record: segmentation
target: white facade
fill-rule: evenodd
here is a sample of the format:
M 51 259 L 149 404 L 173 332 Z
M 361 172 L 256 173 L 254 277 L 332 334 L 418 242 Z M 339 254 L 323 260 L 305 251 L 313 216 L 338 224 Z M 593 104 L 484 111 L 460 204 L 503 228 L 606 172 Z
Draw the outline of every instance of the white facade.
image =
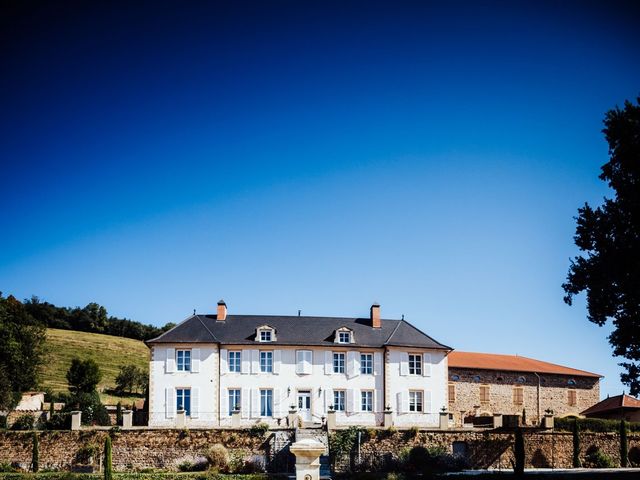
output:
M 153 344 L 151 349 L 149 425 L 153 427 L 174 427 L 179 407 L 184 408 L 188 390 L 188 409 L 185 427 L 232 427 L 231 408 L 239 407 L 241 425 L 248 426 L 260 422 L 284 426 L 290 407 L 294 406 L 305 422 L 320 423 L 330 407 L 336 408 L 337 425 L 382 426 L 385 406 L 392 409 L 395 426 L 437 427 L 440 408 L 447 406 L 447 367 L 445 350 L 403 347 L 366 348 L 337 342 L 329 347 L 278 345 L 275 337 L 267 341 L 256 341 L 255 345 L 179 344 Z M 185 352 L 189 352 L 190 367 L 185 371 Z

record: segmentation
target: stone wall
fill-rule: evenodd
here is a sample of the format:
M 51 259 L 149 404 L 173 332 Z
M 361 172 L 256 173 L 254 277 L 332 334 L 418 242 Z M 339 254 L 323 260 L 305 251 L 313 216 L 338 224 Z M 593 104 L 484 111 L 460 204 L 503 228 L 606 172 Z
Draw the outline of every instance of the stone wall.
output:
M 113 444 L 113 466 L 116 471 L 137 471 L 150 468 L 177 470 L 179 464 L 186 461 L 194 463 L 203 460 L 203 455 L 212 444 L 219 443 L 224 444 L 233 455 L 244 460 L 251 460 L 258 456 L 263 457 L 270 447 L 270 438 L 276 434 L 291 434 L 287 431 L 270 431 L 263 437 L 252 437 L 248 430 L 145 430 L 121 431 L 112 435 Z M 84 431 L 46 431 L 38 432 L 40 453 L 40 468 L 67 470 L 79 464 L 78 452 L 85 447 L 96 446 L 98 451 L 102 452 L 105 439 L 109 432 L 104 430 L 88 430 Z M 0 462 L 17 463 L 26 468 L 30 463 L 32 448 L 32 432 L 0 432 Z M 94 459 L 93 464 L 98 465 L 102 456 L 100 452 Z
M 457 368 L 449 368 L 449 385 L 455 387 L 455 400 L 449 403 L 449 411 L 453 414 L 455 425 L 462 426 L 462 415 L 490 415 L 497 413 L 512 415 L 521 415 L 526 408 L 528 423 L 538 419 L 538 407 L 542 417 L 546 409 L 552 409 L 557 417 L 577 415 L 600 400 L 599 378 L 544 374 L 540 374 L 540 397 L 538 402 L 538 378 L 532 373 L 506 372 Z M 521 387 L 523 391 L 523 404 L 514 403 L 514 387 Z M 481 402 L 480 392 L 481 385 L 489 388 L 489 402 Z M 569 390 L 576 391 L 576 405 L 569 405 Z M 570 380 L 575 382 L 575 385 L 569 385 Z

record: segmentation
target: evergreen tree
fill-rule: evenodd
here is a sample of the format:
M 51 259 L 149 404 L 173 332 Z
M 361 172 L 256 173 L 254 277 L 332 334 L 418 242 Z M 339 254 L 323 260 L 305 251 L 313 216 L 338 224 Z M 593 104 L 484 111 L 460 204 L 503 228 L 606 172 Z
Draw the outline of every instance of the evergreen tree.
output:
M 116 425 L 121 426 L 122 426 L 123 421 L 122 412 L 122 405 L 120 401 L 119 400 L 116 406 Z
M 32 450 L 32 455 L 31 468 L 33 472 L 39 472 L 39 443 L 37 433 L 33 431 L 32 441 L 33 439 Z
M 624 419 L 621 419 L 620 424 L 620 464 L 623 468 L 628 466 L 628 444 L 626 423 Z
M 514 474 L 519 477 L 524 475 L 525 455 L 525 450 L 524 439 L 522 429 L 518 427 L 516 430 L 515 434 L 514 455 L 515 459 Z
M 111 439 L 108 435 L 105 440 L 104 451 L 104 480 L 113 480 L 112 461 L 112 448 Z
M 579 427 L 577 419 L 574 419 L 573 427 L 572 431 L 573 437 L 573 468 L 581 468 L 582 466 L 580 455 L 580 440 Z

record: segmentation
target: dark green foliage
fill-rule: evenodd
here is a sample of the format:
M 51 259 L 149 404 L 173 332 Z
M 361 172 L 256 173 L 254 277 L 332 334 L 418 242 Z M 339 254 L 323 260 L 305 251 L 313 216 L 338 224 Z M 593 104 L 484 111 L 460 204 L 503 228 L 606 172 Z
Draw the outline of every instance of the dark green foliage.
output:
M 514 474 L 517 476 L 521 476 L 524 474 L 525 456 L 525 450 L 524 439 L 522 429 L 517 428 L 515 433 L 514 452 L 515 461 L 514 470 Z
M 626 424 L 625 420 L 621 420 L 620 423 L 620 466 L 623 467 L 627 467 L 629 462 L 628 461 L 628 444 Z
M 69 412 L 59 412 L 53 414 L 45 424 L 45 429 L 50 430 L 69 430 L 71 426 L 71 418 Z
M 523 408 L 522 413 L 522 424 L 525 425 L 527 424 L 526 410 L 527 409 Z
M 585 458 L 585 466 L 589 468 L 610 468 L 614 467 L 612 459 L 598 448 L 592 445 L 587 451 Z
M 100 454 L 100 449 L 98 445 L 91 443 L 92 444 L 87 444 L 78 449 L 75 455 L 74 461 L 78 464 L 83 465 L 87 465 L 93 463 L 96 456 Z
M 96 424 L 97 425 L 108 426 L 111 424 L 109 416 L 105 406 L 101 402 L 98 392 L 94 391 L 89 393 L 80 393 L 69 396 L 66 402 L 65 409 L 67 413 L 71 411 L 78 410 L 82 412 L 82 423 L 88 425 Z
M 573 468 L 581 468 L 580 449 L 581 449 L 580 444 L 580 434 L 579 432 L 580 428 L 577 419 L 574 419 L 572 432 L 573 446 Z
M 49 415 L 51 419 L 55 413 L 55 403 L 51 396 L 49 398 Z
M 560 431 L 573 431 L 573 427 L 574 421 L 577 421 L 581 431 L 598 432 L 619 432 L 619 420 L 610 420 L 590 418 L 584 418 L 566 417 L 564 418 L 554 418 L 554 429 Z M 627 429 L 631 432 L 640 432 L 640 422 L 627 422 Z
M 134 365 L 125 365 L 120 367 L 119 373 L 116 378 L 116 391 L 121 394 L 126 393 L 137 393 L 140 391 L 145 391 L 148 381 L 148 374 L 138 367 Z
M 108 435 L 105 440 L 104 449 L 104 463 L 103 467 L 104 471 L 104 480 L 113 480 L 112 461 L 112 448 L 111 439 Z
M 574 240 L 582 254 L 572 260 L 563 288 L 566 294 L 564 300 L 570 306 L 574 296 L 586 291 L 588 320 L 600 326 L 613 319 L 613 331 L 608 337 L 615 355 L 629 360 L 621 365 L 627 371 L 621 375 L 622 382 L 630 386 L 630 394 L 637 395 L 640 391 L 640 314 L 640 227 L 640 97 L 635 105 L 626 100 L 623 110 L 616 108 L 607 112 L 604 122 L 604 134 L 609 146 L 609 160 L 601 169 L 600 179 L 606 182 L 613 191 L 614 198 L 604 198 L 604 203 L 595 209 L 587 204 L 580 208 Z
M 347 454 L 354 450 L 357 444 L 357 440 L 358 432 L 362 430 L 354 425 L 346 429 L 333 432 L 329 435 L 329 443 L 331 454 L 340 455 Z
M 69 386 L 69 390 L 74 394 L 94 392 L 102 377 L 98 364 L 92 359 L 81 360 L 78 358 L 73 358 L 66 376 Z
M 0 292 L 0 410 L 8 409 L 14 406 L 19 399 L 11 392 L 23 392 L 35 388 L 38 380 L 38 372 L 43 360 L 46 330 L 44 325 L 36 320 L 29 314 L 24 305 L 12 296 L 4 298 Z
M 116 425 L 118 426 L 122 426 L 123 422 L 122 409 L 122 405 L 120 401 L 119 401 L 116 406 Z
M 24 414 L 17 418 L 14 422 L 11 427 L 12 430 L 31 430 L 34 428 L 35 420 L 33 416 L 29 414 Z
M 33 436 L 32 439 L 33 443 L 32 447 L 32 451 L 31 470 L 34 472 L 39 472 L 39 444 L 37 432 L 33 432 Z
M 250 436 L 260 438 L 264 436 L 269 429 L 269 425 L 266 423 L 258 423 L 249 428 L 249 432 Z
M 42 302 L 38 297 L 34 296 L 30 299 L 25 301 L 24 305 L 28 313 L 37 320 L 48 327 L 62 329 L 105 334 L 141 340 L 145 340 L 156 337 L 176 325 L 168 324 L 161 328 L 150 325 L 146 325 L 135 321 L 108 316 L 106 308 L 95 303 L 90 303 L 82 308 L 73 308 L 59 307 L 47 302 Z

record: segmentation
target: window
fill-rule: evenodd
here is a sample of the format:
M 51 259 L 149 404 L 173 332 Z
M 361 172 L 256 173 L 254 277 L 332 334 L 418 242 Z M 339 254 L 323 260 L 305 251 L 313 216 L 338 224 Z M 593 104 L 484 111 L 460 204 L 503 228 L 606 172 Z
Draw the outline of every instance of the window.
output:
M 364 412 L 372 412 L 373 410 L 373 392 L 371 391 L 362 391 L 361 394 L 361 410 Z
M 176 362 L 178 371 L 191 371 L 191 350 L 176 350 Z
M 521 405 L 524 403 L 523 400 L 523 388 L 521 387 L 514 387 L 513 390 L 513 403 L 516 405 Z
M 266 373 L 273 373 L 273 351 L 260 351 L 260 371 Z
M 191 404 L 190 397 L 191 399 L 190 390 L 191 389 L 179 388 L 176 391 L 176 409 L 179 411 L 183 409 L 188 417 L 190 414 L 191 408 Z
M 272 331 L 268 330 L 261 330 L 260 333 L 260 341 L 263 342 L 271 342 L 272 340 Z
M 409 412 L 423 412 L 423 391 L 409 391 Z
M 422 375 L 422 354 L 409 354 L 408 356 L 409 374 L 412 375 Z
M 239 411 L 241 407 L 241 389 L 228 389 L 229 409 L 229 416 L 235 411 Z
M 333 369 L 334 373 L 345 373 L 345 354 L 343 353 L 334 353 L 333 356 Z
M 350 343 L 351 341 L 351 333 L 347 331 L 342 331 L 338 333 L 339 337 L 338 338 L 338 343 Z
M 570 390 L 568 390 L 568 405 L 571 406 L 576 406 L 577 404 L 577 391 L 572 389 Z
M 308 350 L 298 350 L 296 353 L 297 358 L 296 369 L 296 373 L 301 374 L 312 374 L 312 351 Z
M 448 388 L 448 399 L 449 403 L 454 403 L 456 400 L 456 393 L 455 384 L 451 383 L 449 383 Z
M 479 375 L 475 375 L 474 377 L 473 375 L 473 380 L 477 382 L 481 381 L 481 376 Z
M 337 411 L 345 411 L 345 391 L 343 390 L 334 390 L 334 410 Z
M 451 380 L 454 381 L 458 381 L 460 380 L 460 376 L 456 374 L 452 375 L 451 376 Z
M 576 385 L 576 381 L 573 379 L 569 379 L 567 383 L 570 386 L 574 386 Z
M 490 393 L 489 386 L 487 385 L 481 385 L 480 388 L 480 403 L 484 403 L 485 404 L 490 402 Z
M 273 391 L 270 389 L 261 389 L 260 392 L 260 415 L 264 417 L 271 417 L 273 414 Z
M 361 354 L 360 362 L 360 366 L 361 374 L 373 374 L 373 355 L 371 354 Z
M 229 372 L 241 372 L 241 351 L 228 351 L 228 364 Z
M 526 378 L 524 376 L 520 376 L 519 378 L 518 376 L 517 383 L 521 383 L 522 384 L 526 383 Z

